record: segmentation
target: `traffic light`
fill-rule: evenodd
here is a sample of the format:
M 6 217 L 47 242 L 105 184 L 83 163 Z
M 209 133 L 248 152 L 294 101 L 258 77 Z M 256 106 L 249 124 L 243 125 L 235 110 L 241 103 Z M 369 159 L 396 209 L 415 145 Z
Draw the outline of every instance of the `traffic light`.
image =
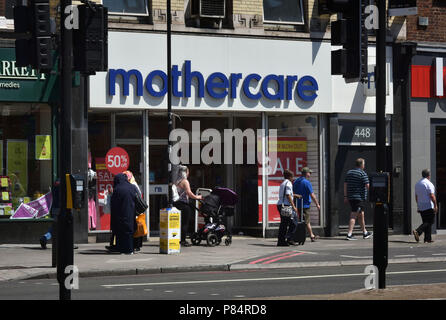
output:
M 348 80 L 366 81 L 368 69 L 367 62 L 367 55 L 368 39 L 367 30 L 364 23 L 365 19 L 365 8 L 367 4 L 365 0 L 320 0 L 321 7 L 325 13 L 338 13 L 338 20 L 331 23 L 331 45 L 343 45 L 342 49 L 332 51 L 332 75 L 341 75 Z
M 74 70 L 89 74 L 93 74 L 97 71 L 107 71 L 108 67 L 108 11 L 106 7 L 90 3 L 89 5 L 78 5 L 79 15 L 79 29 L 75 29 L 73 33 L 73 56 Z
M 51 55 L 52 45 L 50 21 L 50 9 L 48 0 L 30 0 L 28 6 L 14 6 L 14 15 L 15 33 L 21 33 L 28 34 L 29 38 L 16 40 L 16 65 L 21 67 L 30 66 L 42 72 L 50 72 L 52 69 L 52 59 Z

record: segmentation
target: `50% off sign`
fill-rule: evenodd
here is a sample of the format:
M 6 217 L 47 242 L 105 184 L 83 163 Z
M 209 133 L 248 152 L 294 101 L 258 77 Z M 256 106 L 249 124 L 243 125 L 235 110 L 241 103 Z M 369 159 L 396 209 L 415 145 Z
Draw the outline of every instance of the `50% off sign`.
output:
M 110 172 L 114 175 L 116 175 L 123 172 L 128 169 L 129 165 L 129 156 L 127 152 L 122 148 L 118 147 L 114 147 L 107 152 L 106 157 L 106 166 L 109 172 Z

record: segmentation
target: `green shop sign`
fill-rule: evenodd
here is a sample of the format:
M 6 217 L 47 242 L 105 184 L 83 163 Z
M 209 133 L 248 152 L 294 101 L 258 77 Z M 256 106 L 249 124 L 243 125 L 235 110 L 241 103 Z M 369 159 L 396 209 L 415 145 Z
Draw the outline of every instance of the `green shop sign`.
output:
M 35 70 L 28 67 L 16 67 L 15 50 L 14 48 L 0 48 L 0 101 L 27 102 L 41 102 L 43 103 L 55 101 L 57 100 L 57 88 L 58 84 L 57 77 L 57 72 L 56 57 L 53 53 L 53 59 L 54 63 L 53 74 L 40 74 Z

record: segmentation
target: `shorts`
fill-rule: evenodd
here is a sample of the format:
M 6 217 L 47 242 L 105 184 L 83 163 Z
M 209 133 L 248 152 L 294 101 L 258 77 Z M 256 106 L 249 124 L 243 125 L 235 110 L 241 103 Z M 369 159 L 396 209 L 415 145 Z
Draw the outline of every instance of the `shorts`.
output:
M 351 208 L 351 212 L 355 212 L 357 213 L 365 211 L 365 202 L 362 200 L 349 200 Z
M 305 223 L 306 223 L 310 222 L 310 208 L 303 208 L 304 219 Z M 299 222 L 301 218 L 301 216 L 300 218 L 301 210 L 303 209 L 298 208 L 299 214 Z

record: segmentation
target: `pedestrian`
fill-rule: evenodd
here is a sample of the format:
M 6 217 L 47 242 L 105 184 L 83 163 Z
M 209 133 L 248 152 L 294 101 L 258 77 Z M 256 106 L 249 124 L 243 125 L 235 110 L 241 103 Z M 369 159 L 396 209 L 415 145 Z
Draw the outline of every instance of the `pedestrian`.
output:
M 431 237 L 432 230 L 432 226 L 434 222 L 435 215 L 438 211 L 438 207 L 436 198 L 435 193 L 435 189 L 434 185 L 430 182 L 430 170 L 425 168 L 422 172 L 422 179 L 417 182 L 415 186 L 415 198 L 417 203 L 418 211 L 421 215 L 422 223 L 417 229 L 413 230 L 413 234 L 417 242 L 419 242 L 419 237 L 424 233 L 424 243 L 433 243 L 432 236 Z
M 363 238 L 366 239 L 370 238 L 372 234 L 366 230 L 364 213 L 367 196 L 367 191 L 369 188 L 369 180 L 367 175 L 364 170 L 365 166 L 365 160 L 359 157 L 355 162 L 355 168 L 348 171 L 344 184 L 344 202 L 351 205 L 351 211 L 349 224 L 349 228 L 346 240 L 357 240 L 353 235 L 353 231 L 357 218 L 358 220 L 363 232 Z
M 181 238 L 180 245 L 185 247 L 189 247 L 192 245 L 186 241 L 187 231 L 188 233 L 189 222 L 192 215 L 193 211 L 189 203 L 189 199 L 200 200 L 204 198 L 200 195 L 196 195 L 191 191 L 190 184 L 188 178 L 190 173 L 188 168 L 181 164 L 178 168 L 178 176 L 175 183 L 177 190 L 179 198 L 173 203 L 174 207 L 175 207 L 181 211 Z
M 137 188 L 138 192 L 142 198 L 142 195 L 139 187 L 136 181 L 132 172 L 128 170 L 126 171 L 124 171 L 124 173 L 127 177 L 129 182 Z M 134 251 L 139 252 L 141 249 L 143 245 L 143 237 L 139 237 L 137 238 L 133 238 Z M 136 216 L 135 218 L 135 231 L 136 229 Z
M 301 172 L 302 176 L 297 179 L 293 182 L 293 193 L 302 196 L 303 201 L 299 200 L 297 202 L 297 207 L 300 217 L 302 214 L 304 215 L 306 227 L 311 239 L 311 242 L 315 242 L 318 237 L 313 233 L 310 221 L 310 208 L 311 200 L 312 198 L 318 210 L 320 210 L 320 206 L 316 197 L 313 191 L 312 185 L 309 179 L 312 172 L 314 172 L 307 167 L 304 167 Z
M 122 254 L 133 254 L 133 236 L 135 229 L 135 196 L 138 191 L 136 187 L 129 182 L 127 177 L 124 173 L 119 173 L 114 178 L 114 183 L 113 192 L 111 198 L 111 228 L 116 237 L 116 249 Z
M 277 208 L 279 212 L 281 221 L 279 226 L 278 239 L 277 246 L 284 246 L 295 245 L 295 242 L 293 241 L 294 235 L 298 221 L 297 220 L 297 209 L 294 204 L 293 199 L 293 185 L 292 187 L 293 174 L 290 170 L 286 169 L 283 174 L 284 180 L 281 184 L 279 188 L 279 199 L 277 203 Z M 285 216 L 281 214 L 282 206 L 292 207 L 292 216 Z

